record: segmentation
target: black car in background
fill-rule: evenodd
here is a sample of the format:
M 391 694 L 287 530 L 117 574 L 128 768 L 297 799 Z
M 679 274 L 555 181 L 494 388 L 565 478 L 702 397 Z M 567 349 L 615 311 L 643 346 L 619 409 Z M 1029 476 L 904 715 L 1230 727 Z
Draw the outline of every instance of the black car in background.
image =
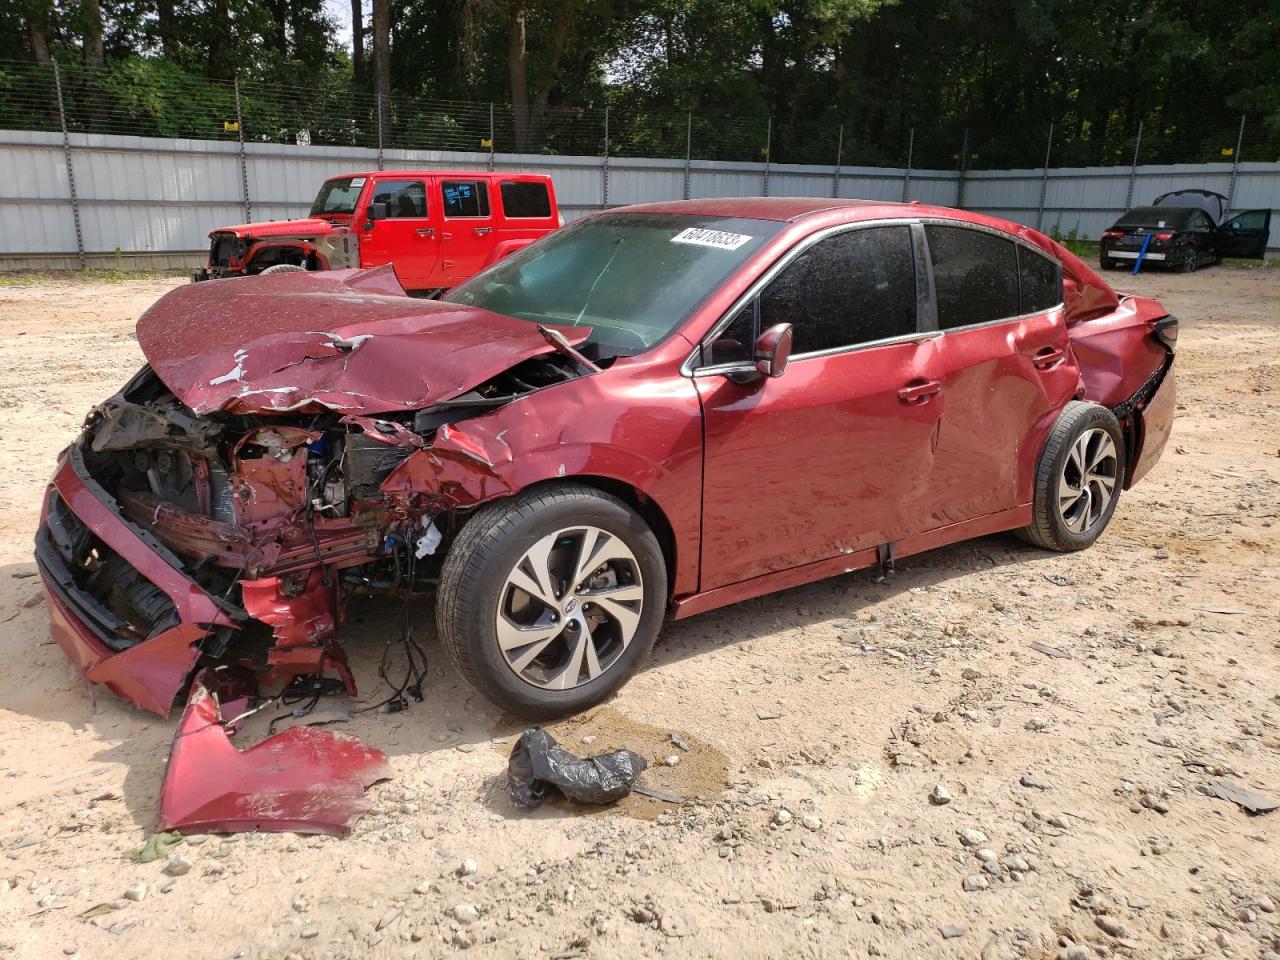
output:
M 1118 219 L 1101 237 L 1100 264 L 1105 269 L 1134 263 L 1150 236 L 1145 261 L 1191 273 L 1202 265 L 1227 258 L 1260 259 L 1264 257 L 1269 235 L 1271 210 L 1253 210 L 1227 215 L 1228 198 L 1210 191 L 1194 189 L 1176 191 L 1158 196 L 1152 206 L 1134 208 Z

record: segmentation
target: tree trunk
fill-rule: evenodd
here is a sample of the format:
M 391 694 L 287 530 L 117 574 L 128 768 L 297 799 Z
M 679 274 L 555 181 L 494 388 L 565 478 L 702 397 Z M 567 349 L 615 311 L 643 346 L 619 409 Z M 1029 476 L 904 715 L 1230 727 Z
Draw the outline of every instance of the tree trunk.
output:
M 164 58 L 171 60 L 176 56 L 178 51 L 177 32 L 175 21 L 175 0 L 157 0 L 156 6 L 157 16 L 157 33 Z
M 524 0 L 518 0 L 513 4 L 508 49 L 508 66 L 516 152 L 527 152 L 529 145 L 529 122 L 530 118 L 527 67 L 526 10 Z
M 29 37 L 34 57 L 37 63 L 46 66 L 52 66 L 53 61 L 50 53 L 47 36 L 44 30 L 33 23 L 29 27 Z
M 288 54 L 287 22 L 288 16 L 288 5 L 286 0 L 268 0 L 267 6 L 271 13 L 272 23 L 267 37 L 271 46 L 281 58 L 287 58 Z
M 390 121 L 390 15 L 389 0 L 372 0 L 372 61 L 375 90 L 380 99 L 381 111 L 381 121 L 384 132 L 388 130 Z
M 364 23 L 363 16 L 363 0 L 351 0 L 352 46 L 352 56 L 353 78 L 356 86 L 363 88 L 365 81 Z
M 211 0 L 207 21 L 208 48 L 207 73 L 210 79 L 229 80 L 234 78 L 233 45 L 228 0 Z
M 84 36 L 84 59 L 86 66 L 93 68 L 101 68 L 105 61 L 102 18 L 100 0 L 85 0 L 83 8 L 85 17 Z

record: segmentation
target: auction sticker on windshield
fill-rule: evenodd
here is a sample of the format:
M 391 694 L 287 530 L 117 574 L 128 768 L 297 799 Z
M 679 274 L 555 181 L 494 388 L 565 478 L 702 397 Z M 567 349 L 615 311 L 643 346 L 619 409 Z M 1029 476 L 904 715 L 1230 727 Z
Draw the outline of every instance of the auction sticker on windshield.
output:
M 671 242 L 696 245 L 728 250 L 735 250 L 752 239 L 749 235 L 745 235 L 702 228 L 691 228 L 686 229 L 672 238 Z

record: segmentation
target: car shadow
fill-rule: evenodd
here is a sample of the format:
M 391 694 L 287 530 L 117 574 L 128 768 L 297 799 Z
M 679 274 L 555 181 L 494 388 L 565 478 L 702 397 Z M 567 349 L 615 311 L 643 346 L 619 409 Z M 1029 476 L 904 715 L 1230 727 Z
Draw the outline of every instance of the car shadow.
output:
M 475 763 L 487 769 L 481 801 L 503 817 L 517 813 L 501 788 L 506 759 L 517 736 L 530 723 L 497 708 L 464 681 L 434 637 L 429 596 L 409 602 L 363 595 L 352 599 L 348 622 L 340 634 L 360 690 L 357 698 L 325 697 L 307 717 L 293 717 L 290 706 L 276 705 L 249 718 L 233 741 L 242 750 L 268 737 L 272 719 L 277 733 L 295 723 L 334 721 L 333 726 L 387 753 L 398 776 L 451 791 L 460 784 L 433 776 L 438 758 L 446 752 L 479 753 Z M 0 657 L 10 667 L 0 672 L 0 709 L 58 726 L 41 733 L 44 748 L 69 750 L 71 768 L 50 776 L 40 757 L 23 751 L 21 743 L 8 744 L 0 777 L 31 780 L 20 787 L 24 796 L 76 790 L 92 798 L 94 784 L 113 785 L 137 827 L 154 829 L 167 756 L 181 710 L 181 703 L 165 718 L 137 711 L 104 689 L 86 684 L 49 636 L 45 604 L 23 606 L 39 589 L 32 562 L 0 566 L 0 621 Z M 881 579 L 878 570 L 864 570 L 794 588 L 667 624 L 640 672 L 660 669 L 720 647 L 763 639 L 782 630 L 848 620 L 851 627 L 885 601 L 905 591 L 932 587 L 964 574 L 1015 564 L 1032 566 L 1056 556 L 1030 547 L 1005 534 L 955 544 L 899 561 L 895 575 Z M 396 687 L 404 682 L 406 666 L 401 639 L 405 614 L 429 660 L 423 701 L 408 697 L 407 709 L 392 711 L 382 704 L 395 692 L 378 674 L 386 657 L 386 675 Z M 644 728 L 641 717 L 629 727 L 619 726 L 609 704 L 547 726 L 556 732 L 575 730 L 583 722 L 603 715 L 606 734 L 589 751 L 578 736 L 564 746 L 580 754 L 631 745 L 625 736 L 654 743 L 653 728 Z M 551 818 L 568 815 L 572 809 L 551 803 L 536 815 Z

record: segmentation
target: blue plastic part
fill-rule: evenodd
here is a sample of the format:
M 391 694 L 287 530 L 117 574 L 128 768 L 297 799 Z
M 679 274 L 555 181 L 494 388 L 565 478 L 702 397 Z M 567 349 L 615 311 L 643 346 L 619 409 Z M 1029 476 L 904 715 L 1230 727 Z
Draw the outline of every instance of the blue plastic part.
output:
M 1151 242 L 1153 238 L 1153 234 L 1147 234 L 1144 239 L 1143 244 L 1140 250 L 1133 269 L 1130 275 L 1137 275 L 1146 255 Z

